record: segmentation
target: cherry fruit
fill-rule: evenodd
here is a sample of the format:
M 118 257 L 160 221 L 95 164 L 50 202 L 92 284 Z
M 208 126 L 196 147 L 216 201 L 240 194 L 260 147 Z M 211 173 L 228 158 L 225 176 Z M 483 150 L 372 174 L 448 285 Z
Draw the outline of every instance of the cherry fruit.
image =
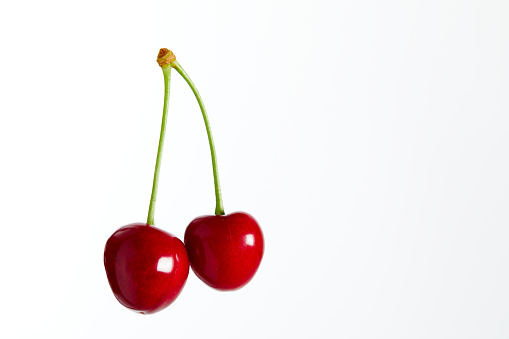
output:
M 106 244 L 104 254 L 104 263 L 109 283 L 114 295 L 121 304 L 130 309 L 143 314 L 150 314 L 161 310 L 170 305 L 180 293 L 186 281 L 189 271 L 189 262 L 185 247 L 181 241 L 169 233 L 147 224 L 135 223 L 120 228 L 109 238 Z
M 192 269 L 199 278 L 210 286 L 219 290 L 234 290 L 240 288 L 249 282 L 255 274 L 260 264 L 263 255 L 264 245 L 262 231 L 254 218 L 246 213 L 238 212 L 224 216 L 220 215 L 199 217 L 192 221 L 186 230 L 184 240 Z
M 149 210 L 146 224 L 138 223 L 127 225 L 117 230 L 107 241 L 104 253 L 104 263 L 107 277 L 111 288 L 118 301 L 126 307 L 140 313 L 147 314 L 159 311 L 171 304 L 181 292 L 189 273 L 189 262 L 185 246 L 180 240 L 169 233 L 154 227 L 154 215 L 157 190 L 166 125 L 169 97 L 171 68 L 169 64 L 173 54 L 168 54 L 162 62 L 158 58 L 158 62 L 163 71 L 165 87 L 163 114 Z
M 185 80 L 191 88 L 197 100 L 201 110 L 207 133 L 211 154 L 216 200 L 215 216 L 207 216 L 198 218 L 192 221 L 186 230 L 184 240 L 185 245 L 188 252 L 191 267 L 198 277 L 211 287 L 221 290 L 236 290 L 249 282 L 257 271 L 263 255 L 264 243 L 262 232 L 258 224 L 252 216 L 241 212 L 224 215 L 214 142 L 212 136 L 210 125 L 202 98 L 193 82 L 174 57 L 173 53 L 166 49 L 162 49 L 159 54 L 172 56 L 173 61 L 169 63 Z

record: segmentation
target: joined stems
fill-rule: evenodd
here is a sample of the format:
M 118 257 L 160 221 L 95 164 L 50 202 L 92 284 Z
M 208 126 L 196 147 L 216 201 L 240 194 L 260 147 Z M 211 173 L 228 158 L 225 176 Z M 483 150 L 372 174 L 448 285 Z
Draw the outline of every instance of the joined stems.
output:
M 202 99 L 196 87 L 188 75 L 176 60 L 175 60 L 170 63 L 171 67 L 175 68 L 177 71 L 185 80 L 191 88 L 197 100 L 201 110 L 207 132 L 211 155 L 212 161 L 213 172 L 214 180 L 216 202 L 215 215 L 223 215 L 225 214 L 222 201 L 221 191 L 218 174 L 217 162 L 215 149 L 214 142 L 212 136 L 210 125 L 204 104 Z
M 159 176 L 162 154 L 166 129 L 166 124 L 168 112 L 168 108 L 170 92 L 171 69 L 170 65 L 163 65 L 161 67 L 163 71 L 165 87 L 163 112 L 160 135 L 157 155 L 151 196 L 150 203 L 147 220 L 147 224 L 154 226 L 154 216 Z

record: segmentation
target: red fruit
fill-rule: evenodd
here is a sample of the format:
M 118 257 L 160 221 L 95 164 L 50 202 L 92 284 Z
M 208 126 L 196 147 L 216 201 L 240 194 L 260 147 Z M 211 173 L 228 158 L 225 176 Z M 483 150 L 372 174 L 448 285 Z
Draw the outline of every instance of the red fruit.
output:
M 118 229 L 107 241 L 104 253 L 104 263 L 109 284 L 115 296 L 120 303 L 131 310 L 144 314 L 154 313 L 163 309 L 172 303 L 180 293 L 186 281 L 189 271 L 189 260 L 183 243 L 171 234 L 150 225 L 141 223 L 134 223 Z
M 192 269 L 200 279 L 213 288 L 221 290 L 234 290 L 242 287 L 250 281 L 259 267 L 264 252 L 264 242 L 261 229 L 253 217 L 245 213 L 239 212 L 226 215 L 205 216 L 197 218 L 190 223 L 185 232 L 184 241 L 188 254 Z

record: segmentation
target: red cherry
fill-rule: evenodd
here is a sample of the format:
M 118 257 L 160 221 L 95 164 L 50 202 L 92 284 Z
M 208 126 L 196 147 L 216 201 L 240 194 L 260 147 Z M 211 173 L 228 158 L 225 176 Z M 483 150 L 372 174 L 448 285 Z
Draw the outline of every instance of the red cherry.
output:
M 264 242 L 262 232 L 256 220 L 246 213 L 238 212 L 227 215 L 204 216 L 197 218 L 190 223 L 185 232 L 184 241 L 189 257 L 192 269 L 200 279 L 213 288 L 220 290 L 234 290 L 242 287 L 250 281 L 255 274 L 260 264 L 264 249 Z
M 141 223 L 134 223 L 118 229 L 107 241 L 104 253 L 104 263 L 109 284 L 115 296 L 120 303 L 131 310 L 144 314 L 154 313 L 167 307 L 176 299 L 185 284 L 189 271 L 189 260 L 183 243 L 171 234 L 150 225 Z
M 203 101 L 196 87 L 191 79 L 176 60 L 174 55 L 166 49 L 161 49 L 162 63 L 169 63 L 185 80 L 191 88 L 199 104 L 207 133 L 211 155 L 216 201 L 215 216 L 208 216 L 200 217 L 192 221 L 186 230 L 184 240 L 192 268 L 199 278 L 211 287 L 221 290 L 232 290 L 240 288 L 249 282 L 257 271 L 263 255 L 264 243 L 262 232 L 254 218 L 245 213 L 239 212 L 224 216 L 215 149 L 210 126 Z

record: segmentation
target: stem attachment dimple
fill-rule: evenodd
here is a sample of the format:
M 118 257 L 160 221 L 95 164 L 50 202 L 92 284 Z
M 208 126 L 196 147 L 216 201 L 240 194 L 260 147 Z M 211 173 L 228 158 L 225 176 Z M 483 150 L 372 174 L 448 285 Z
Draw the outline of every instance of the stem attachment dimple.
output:
M 188 75 L 176 60 L 170 62 L 171 67 L 175 68 L 177 71 L 185 80 L 191 88 L 197 100 L 201 110 L 207 132 L 211 155 L 212 161 L 214 181 L 216 201 L 215 215 L 223 215 L 225 214 L 222 201 L 221 191 L 218 174 L 217 160 L 216 155 L 214 143 L 212 136 L 210 125 L 204 104 L 202 99 L 196 87 Z
M 163 112 L 160 135 L 157 155 L 151 196 L 150 203 L 147 220 L 147 224 L 154 226 L 154 216 L 157 193 L 158 184 L 160 168 L 165 135 L 166 131 L 166 124 L 168 112 L 168 108 L 170 92 L 171 69 L 171 65 L 165 63 L 168 59 L 168 53 L 163 53 L 163 65 L 159 60 L 164 49 L 161 49 L 158 56 L 158 62 L 161 67 L 163 71 L 165 87 Z M 174 60 L 174 55 L 169 51 Z

